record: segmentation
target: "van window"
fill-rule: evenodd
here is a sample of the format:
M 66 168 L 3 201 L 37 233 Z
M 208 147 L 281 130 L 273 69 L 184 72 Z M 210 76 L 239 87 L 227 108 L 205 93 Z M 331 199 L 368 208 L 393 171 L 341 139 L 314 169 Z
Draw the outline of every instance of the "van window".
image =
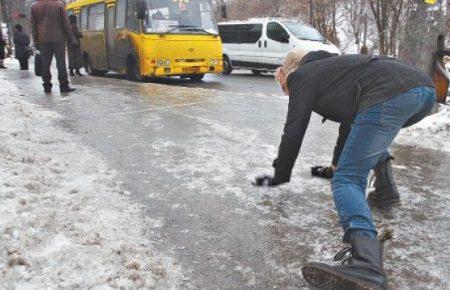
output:
M 89 30 L 94 31 L 99 31 L 104 29 L 104 9 L 105 7 L 103 3 L 100 4 L 92 5 L 89 10 L 89 17 L 88 26 Z
M 239 34 L 240 42 L 243 43 L 255 43 L 261 38 L 263 25 L 261 24 L 248 24 L 246 25 L 240 25 Z
M 140 32 L 141 31 L 140 26 L 140 22 L 137 17 L 137 0 L 128 0 L 127 11 L 126 16 L 127 14 L 127 19 L 126 21 L 128 30 L 136 32 Z
M 270 22 L 267 26 L 267 37 L 271 39 L 278 42 L 285 42 L 285 41 L 289 36 L 289 35 L 283 27 L 278 23 L 274 22 Z
M 121 29 L 125 28 L 126 20 L 126 5 L 127 1 L 125 0 L 118 0 L 116 6 L 116 29 Z
M 220 25 L 219 28 L 219 32 L 223 43 L 239 43 L 239 25 Z
M 81 23 L 80 28 L 82 31 L 86 31 L 88 26 L 88 7 L 86 6 L 87 7 L 83 7 L 81 11 Z

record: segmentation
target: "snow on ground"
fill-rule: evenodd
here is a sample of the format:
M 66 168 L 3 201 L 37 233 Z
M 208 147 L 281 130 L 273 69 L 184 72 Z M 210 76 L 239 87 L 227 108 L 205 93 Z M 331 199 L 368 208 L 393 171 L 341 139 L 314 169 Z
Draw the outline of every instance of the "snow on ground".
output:
M 55 288 L 74 289 L 104 289 L 125 287 L 122 289 L 151 288 L 173 288 L 184 279 L 177 262 L 168 257 L 154 252 L 152 241 L 147 238 L 153 235 L 145 232 L 156 223 L 143 219 L 143 207 L 132 203 L 128 192 L 122 190 L 117 176 L 99 156 L 82 145 L 72 135 L 52 125 L 60 116 L 28 102 L 12 84 L 0 79 L 0 172 L 0 284 L 2 289 L 37 289 Z
M 412 126 L 401 131 L 396 140 L 399 144 L 416 146 L 443 151 L 450 152 L 450 106 L 449 108 L 450 101 L 445 105 L 440 105 L 438 112 L 427 117 L 420 122 Z

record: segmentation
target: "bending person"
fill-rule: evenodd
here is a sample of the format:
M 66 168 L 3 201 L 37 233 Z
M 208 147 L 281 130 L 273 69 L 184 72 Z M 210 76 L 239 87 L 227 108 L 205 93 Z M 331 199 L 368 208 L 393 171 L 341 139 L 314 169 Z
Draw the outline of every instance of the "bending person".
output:
M 290 94 L 287 118 L 277 158 L 274 164 L 275 172 L 274 176 L 257 177 L 255 184 L 261 186 L 276 186 L 290 181 L 292 171 L 313 111 L 326 118 L 341 123 L 353 123 L 352 128 L 342 151 L 332 184 L 333 196 L 344 234 L 343 240 L 351 244 L 351 257 L 346 265 L 332 266 L 321 263 L 308 263 L 302 266 L 302 273 L 307 282 L 318 288 L 325 286 L 331 289 L 387 289 L 387 277 L 383 270 L 383 244 L 377 237 L 377 231 L 365 196 L 368 174 L 380 161 L 390 156 L 388 149 L 401 129 L 420 121 L 431 111 L 435 103 L 436 95 L 433 82 L 426 73 L 399 61 L 385 57 L 372 57 L 364 55 L 351 55 L 335 56 L 327 52 L 321 51 L 310 53 L 303 57 L 300 62 L 287 60 L 285 65 L 278 71 L 277 76 L 285 92 Z M 344 251 L 335 257 L 342 259 L 345 255 Z M 298 54 L 288 55 L 288 59 L 297 57 Z

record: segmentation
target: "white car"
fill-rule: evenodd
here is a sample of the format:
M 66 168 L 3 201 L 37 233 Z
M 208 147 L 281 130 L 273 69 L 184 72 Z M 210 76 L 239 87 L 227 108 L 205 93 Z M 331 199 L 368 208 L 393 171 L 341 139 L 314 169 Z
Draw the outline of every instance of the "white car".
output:
M 274 71 L 277 67 L 281 66 L 286 56 L 291 50 L 300 49 L 306 52 L 322 50 L 338 54 L 343 54 L 337 47 L 328 41 L 314 28 L 299 22 L 291 20 L 267 19 L 251 19 L 247 21 L 225 22 L 219 24 L 219 30 L 222 40 L 223 46 L 224 68 L 224 74 L 230 74 L 233 68 L 249 69 L 258 74 L 262 72 Z

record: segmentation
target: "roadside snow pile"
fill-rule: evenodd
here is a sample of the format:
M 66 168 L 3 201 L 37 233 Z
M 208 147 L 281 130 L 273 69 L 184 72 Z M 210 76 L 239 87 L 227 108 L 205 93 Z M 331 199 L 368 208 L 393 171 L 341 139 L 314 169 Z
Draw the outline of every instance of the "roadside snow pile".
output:
M 440 105 L 438 113 L 429 116 L 417 124 L 416 124 L 401 131 L 397 139 L 396 138 L 397 143 L 405 145 L 417 146 L 442 151 L 450 152 L 450 104 L 445 105 Z
M 143 208 L 137 204 L 131 204 L 130 198 L 122 191 L 115 175 L 101 158 L 77 142 L 72 135 L 52 125 L 60 116 L 23 100 L 18 90 L 12 84 L 0 79 L 0 172 L 0 284 L 2 289 L 63 289 L 122 288 L 126 289 L 147 288 L 167 288 L 176 287 L 183 277 L 179 266 L 169 258 L 155 253 L 146 229 L 150 228 L 144 220 Z

